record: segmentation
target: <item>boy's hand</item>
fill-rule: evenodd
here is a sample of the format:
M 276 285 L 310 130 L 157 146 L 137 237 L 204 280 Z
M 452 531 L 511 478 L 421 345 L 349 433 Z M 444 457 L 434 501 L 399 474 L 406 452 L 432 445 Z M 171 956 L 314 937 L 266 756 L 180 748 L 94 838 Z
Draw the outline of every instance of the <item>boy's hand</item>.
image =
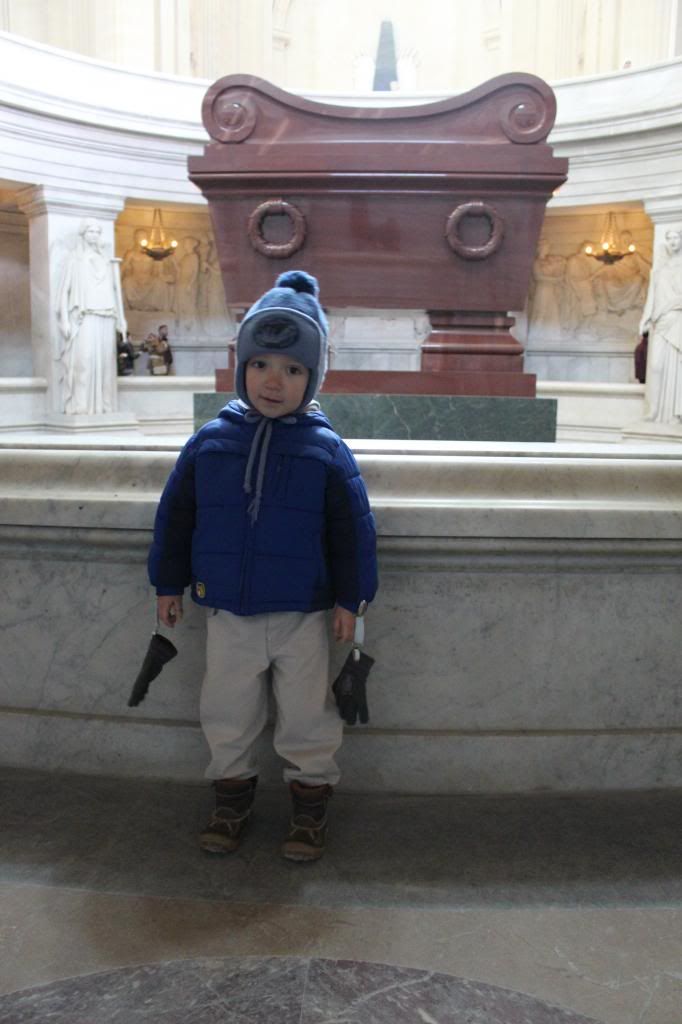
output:
M 165 595 L 157 597 L 157 612 L 160 622 L 166 626 L 172 628 L 183 618 L 183 600 L 182 595 Z
M 334 610 L 333 621 L 333 630 L 334 636 L 337 642 L 351 642 L 354 638 L 356 616 L 351 612 L 344 608 L 337 605 Z

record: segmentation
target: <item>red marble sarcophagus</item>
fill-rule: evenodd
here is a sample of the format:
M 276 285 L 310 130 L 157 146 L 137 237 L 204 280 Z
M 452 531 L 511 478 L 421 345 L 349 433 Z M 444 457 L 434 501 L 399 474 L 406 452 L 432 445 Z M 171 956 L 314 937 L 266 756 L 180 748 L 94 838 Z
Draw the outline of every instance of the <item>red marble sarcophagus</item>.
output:
M 494 79 L 461 96 L 422 105 L 358 108 L 319 103 L 289 94 L 258 78 L 236 74 L 221 79 L 208 90 L 203 103 L 203 122 L 211 138 L 202 156 L 189 158 L 189 177 L 208 199 L 228 305 L 247 307 L 287 268 L 300 267 L 318 276 L 325 307 L 427 309 L 433 330 L 422 346 L 422 374 L 400 374 L 399 390 L 420 393 L 534 395 L 535 377 L 523 372 L 523 347 L 511 336 L 509 310 L 523 308 L 547 199 L 566 178 L 567 160 L 555 158 L 545 140 L 555 120 L 555 97 L 546 82 L 527 74 L 507 74 Z M 380 386 L 381 373 L 365 374 L 374 384 L 350 388 L 344 372 L 343 390 L 397 390 Z M 336 390 L 331 372 L 325 390 Z

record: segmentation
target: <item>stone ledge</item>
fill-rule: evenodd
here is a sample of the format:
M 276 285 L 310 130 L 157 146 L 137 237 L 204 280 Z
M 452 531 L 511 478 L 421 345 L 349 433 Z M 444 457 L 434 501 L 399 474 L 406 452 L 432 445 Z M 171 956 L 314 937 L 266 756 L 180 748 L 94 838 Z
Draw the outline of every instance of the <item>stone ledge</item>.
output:
M 616 791 L 674 787 L 680 783 L 676 765 L 682 755 L 682 731 L 594 732 L 554 734 L 538 732 L 533 735 L 492 732 L 480 735 L 367 731 L 347 729 L 339 758 L 343 779 L 340 789 L 352 792 L 421 793 L 519 793 L 550 789 L 555 792 Z M 199 726 L 119 721 L 89 716 L 86 729 L 81 716 L 42 715 L 0 712 L 0 736 L 4 763 L 13 767 L 194 782 L 201 781 L 206 760 L 205 745 Z M 272 751 L 269 729 L 259 746 L 263 768 L 259 776 L 265 786 L 280 784 L 281 766 Z
M 677 573 L 682 569 L 682 537 L 675 539 L 552 538 L 516 537 L 511 538 L 442 536 L 426 537 L 379 535 L 378 546 L 382 572 L 434 573 L 446 572 L 585 571 L 595 572 L 638 571 Z M 0 524 L 0 555 L 23 560 L 45 559 L 51 561 L 122 563 L 128 565 L 145 564 L 152 538 L 152 530 Z
M 682 453 L 605 455 L 597 449 L 581 458 L 571 453 L 549 453 L 546 446 L 527 446 L 524 454 L 450 454 L 450 447 L 442 444 L 434 450 L 424 442 L 420 454 L 396 454 L 394 444 L 372 443 L 370 453 L 357 455 L 376 515 L 381 536 L 448 537 L 560 537 L 580 539 L 623 538 L 673 540 L 682 536 Z M 0 449 L 0 490 L 4 525 L 150 530 L 160 493 L 175 461 L 175 452 L 6 449 Z

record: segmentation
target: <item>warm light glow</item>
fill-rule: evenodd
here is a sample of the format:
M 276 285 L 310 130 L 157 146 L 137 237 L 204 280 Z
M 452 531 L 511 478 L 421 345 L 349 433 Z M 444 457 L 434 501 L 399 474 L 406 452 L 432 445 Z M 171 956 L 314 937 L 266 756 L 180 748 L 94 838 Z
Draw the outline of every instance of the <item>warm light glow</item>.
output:
M 145 254 L 156 261 L 162 260 L 173 254 L 178 244 L 175 239 L 167 239 L 162 220 L 161 209 L 155 208 L 153 215 L 151 231 L 149 237 L 141 240 L 140 245 Z
M 599 243 L 591 243 L 584 246 L 583 253 L 606 265 L 611 265 L 630 255 L 636 251 L 636 247 L 632 242 L 626 245 L 619 228 L 616 215 L 611 211 L 607 213 L 605 225 Z M 631 237 L 628 232 L 625 237 Z

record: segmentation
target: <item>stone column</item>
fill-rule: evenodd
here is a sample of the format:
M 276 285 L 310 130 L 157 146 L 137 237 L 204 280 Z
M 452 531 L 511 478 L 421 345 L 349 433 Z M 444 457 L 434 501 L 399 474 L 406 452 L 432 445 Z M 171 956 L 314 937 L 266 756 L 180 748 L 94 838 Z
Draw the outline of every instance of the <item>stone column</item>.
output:
M 78 243 L 80 229 L 85 219 L 94 220 L 99 228 L 102 251 L 113 275 L 115 266 L 109 262 L 114 258 L 114 220 L 125 204 L 119 197 L 68 190 L 45 185 L 26 188 L 17 193 L 18 205 L 29 219 L 29 240 L 31 315 L 31 334 L 34 374 L 47 380 L 46 424 L 50 429 L 69 430 L 137 429 L 136 417 L 117 411 L 117 382 L 115 376 L 115 359 L 103 369 L 112 392 L 111 411 L 92 414 L 67 413 L 66 406 L 63 353 L 64 341 L 57 317 L 60 287 L 66 264 Z M 114 377 L 111 382 L 112 364 Z

